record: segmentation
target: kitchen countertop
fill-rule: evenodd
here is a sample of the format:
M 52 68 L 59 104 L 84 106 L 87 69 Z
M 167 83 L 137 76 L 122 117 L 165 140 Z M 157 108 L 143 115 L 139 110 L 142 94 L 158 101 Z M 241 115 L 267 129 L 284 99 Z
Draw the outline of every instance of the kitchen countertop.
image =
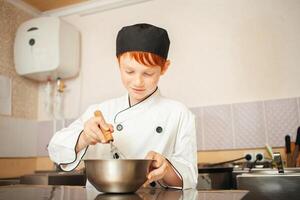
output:
M 198 191 L 193 189 L 181 191 L 182 190 L 164 189 L 157 189 L 143 188 L 139 190 L 133 194 L 106 194 L 100 193 L 94 189 L 90 189 L 80 186 L 63 186 L 21 185 L 13 185 L 9 186 L 0 186 L 0 200 L 12 200 L 16 199 L 29 200 L 35 199 L 36 200 L 92 200 L 240 200 L 246 195 L 248 191 L 244 190 L 210 190 Z

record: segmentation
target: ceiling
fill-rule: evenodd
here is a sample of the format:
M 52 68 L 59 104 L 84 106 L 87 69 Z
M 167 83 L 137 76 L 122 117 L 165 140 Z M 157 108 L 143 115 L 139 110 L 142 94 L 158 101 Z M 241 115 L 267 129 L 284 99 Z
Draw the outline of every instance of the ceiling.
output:
M 21 0 L 24 2 L 28 4 L 42 12 L 47 11 L 72 5 L 80 3 L 90 1 L 88 0 Z
M 123 7 L 133 5 L 150 1 L 154 0 L 6 0 L 18 7 L 28 12 L 34 16 L 41 16 L 41 15 L 57 17 L 62 17 L 76 14 L 80 16 L 84 16 L 106 11 Z

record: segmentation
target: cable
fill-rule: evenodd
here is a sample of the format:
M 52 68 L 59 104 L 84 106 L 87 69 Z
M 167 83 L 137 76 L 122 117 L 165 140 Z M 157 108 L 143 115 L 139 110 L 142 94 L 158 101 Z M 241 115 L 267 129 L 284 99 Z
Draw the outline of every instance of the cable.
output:
M 248 154 L 242 157 L 231 160 L 226 161 L 212 164 L 208 165 L 208 167 L 214 167 L 212 166 L 222 165 L 227 163 L 231 163 L 236 161 L 245 159 L 248 160 L 248 161 L 252 159 L 251 155 Z

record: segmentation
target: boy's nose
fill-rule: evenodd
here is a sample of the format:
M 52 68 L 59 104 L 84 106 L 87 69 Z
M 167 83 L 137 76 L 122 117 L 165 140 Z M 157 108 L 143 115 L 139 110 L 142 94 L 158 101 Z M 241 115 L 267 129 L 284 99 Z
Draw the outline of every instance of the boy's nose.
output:
M 135 81 L 134 82 L 136 86 L 143 86 L 144 84 L 144 80 L 141 76 L 137 76 L 136 78 L 135 76 Z

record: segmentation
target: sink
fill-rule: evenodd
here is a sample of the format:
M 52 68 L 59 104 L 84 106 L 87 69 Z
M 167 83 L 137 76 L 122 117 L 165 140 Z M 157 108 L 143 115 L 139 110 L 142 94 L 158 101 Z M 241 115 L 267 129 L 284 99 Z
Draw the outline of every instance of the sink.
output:
M 236 176 L 237 185 L 237 189 L 249 190 L 250 192 L 245 196 L 245 200 L 253 200 L 258 199 L 271 200 L 298 200 L 300 195 L 300 168 L 285 168 L 283 173 L 279 173 L 277 169 L 253 169 L 250 173 L 249 171 L 239 172 L 240 174 Z
M 300 173 L 300 168 L 286 168 L 284 169 L 284 173 L 279 173 L 277 169 L 267 169 L 261 168 L 263 169 L 254 169 L 248 174 L 260 175 L 258 174 L 267 175 L 296 175 Z

